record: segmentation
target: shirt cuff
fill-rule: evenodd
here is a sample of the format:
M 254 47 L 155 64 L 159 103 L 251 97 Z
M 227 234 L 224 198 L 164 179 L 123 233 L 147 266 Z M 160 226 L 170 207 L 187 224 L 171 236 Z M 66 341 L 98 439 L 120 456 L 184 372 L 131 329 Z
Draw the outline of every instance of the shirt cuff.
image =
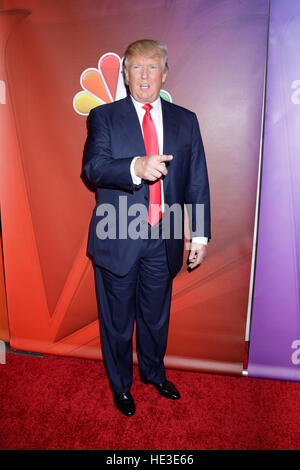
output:
M 141 183 L 141 178 L 136 175 L 134 169 L 134 164 L 137 158 L 141 158 L 138 156 L 132 159 L 130 166 L 130 172 L 132 179 L 132 180 L 135 185 L 140 185 Z
M 208 244 L 208 238 L 206 237 L 193 237 L 191 242 L 194 243 L 206 245 Z

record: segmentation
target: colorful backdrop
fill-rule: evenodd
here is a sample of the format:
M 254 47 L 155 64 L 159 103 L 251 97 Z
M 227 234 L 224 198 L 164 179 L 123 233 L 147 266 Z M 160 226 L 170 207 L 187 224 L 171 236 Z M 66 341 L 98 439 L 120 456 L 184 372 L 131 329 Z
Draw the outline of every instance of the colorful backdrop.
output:
M 117 89 L 117 82 L 97 64 L 104 54 L 113 53 L 121 58 L 128 43 L 143 37 L 158 38 L 168 44 L 170 72 L 165 88 L 175 103 L 197 112 L 206 151 L 212 202 L 212 238 L 207 259 L 202 267 L 189 274 L 184 267 L 175 280 L 171 316 L 171 323 L 166 362 L 167 366 L 236 374 L 242 373 L 245 329 L 249 288 L 259 152 L 268 16 L 268 0 L 239 1 L 232 0 L 151 0 L 98 1 L 2 0 L 1 18 L 6 29 L 1 29 L 4 51 L 1 66 L 1 79 L 6 89 L 6 104 L 1 107 L 6 137 L 0 163 L 0 190 L 5 270 L 11 345 L 17 349 L 100 359 L 99 335 L 92 266 L 86 255 L 87 232 L 95 197 L 80 180 L 82 152 L 86 134 L 86 122 L 84 108 L 110 100 L 109 91 Z M 83 72 L 92 69 L 89 79 Z
M 300 310 L 299 306 L 300 252 L 300 163 L 299 159 L 300 143 L 299 121 L 300 117 L 300 64 L 298 59 L 300 47 L 300 4 L 298 0 L 290 0 L 286 2 L 279 0 L 271 0 L 266 103 L 265 128 L 263 155 L 260 209 L 257 256 L 248 370 L 250 376 L 292 380 L 300 380 Z
M 2 246 L 1 235 L 0 237 L 0 340 L 7 342 L 9 342 L 9 331 L 7 311 L 6 296 L 5 286 L 4 271 L 2 251 Z M 0 221 L 0 231 L 1 229 L 1 219 Z

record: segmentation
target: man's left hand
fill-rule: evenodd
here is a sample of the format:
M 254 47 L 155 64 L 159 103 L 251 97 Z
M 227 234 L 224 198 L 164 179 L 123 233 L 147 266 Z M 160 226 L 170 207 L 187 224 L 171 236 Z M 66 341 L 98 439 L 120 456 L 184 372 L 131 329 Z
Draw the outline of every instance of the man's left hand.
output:
M 207 252 L 207 246 L 202 244 L 195 243 L 191 243 L 190 251 L 188 260 L 189 262 L 188 269 L 192 269 L 196 267 L 202 263 L 206 256 Z

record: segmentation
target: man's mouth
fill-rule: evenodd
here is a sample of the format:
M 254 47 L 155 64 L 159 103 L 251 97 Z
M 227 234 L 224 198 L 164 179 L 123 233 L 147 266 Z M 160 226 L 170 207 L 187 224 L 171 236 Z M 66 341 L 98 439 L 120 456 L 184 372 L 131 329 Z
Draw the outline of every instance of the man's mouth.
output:
M 149 89 L 150 87 L 150 85 L 148 84 L 141 84 L 140 87 L 142 89 Z

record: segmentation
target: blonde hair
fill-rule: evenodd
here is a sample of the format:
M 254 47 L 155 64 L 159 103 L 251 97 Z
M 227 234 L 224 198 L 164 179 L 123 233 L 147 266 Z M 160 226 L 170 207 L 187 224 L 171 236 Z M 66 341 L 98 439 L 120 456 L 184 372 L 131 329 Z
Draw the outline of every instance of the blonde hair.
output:
M 167 46 L 163 42 L 155 40 L 147 39 L 143 39 L 134 42 L 129 45 L 126 50 L 124 56 L 124 61 L 123 66 L 128 69 L 129 62 L 132 56 L 137 55 L 152 57 L 155 55 L 159 55 L 162 60 L 162 67 L 164 71 L 168 70 L 168 55 Z

